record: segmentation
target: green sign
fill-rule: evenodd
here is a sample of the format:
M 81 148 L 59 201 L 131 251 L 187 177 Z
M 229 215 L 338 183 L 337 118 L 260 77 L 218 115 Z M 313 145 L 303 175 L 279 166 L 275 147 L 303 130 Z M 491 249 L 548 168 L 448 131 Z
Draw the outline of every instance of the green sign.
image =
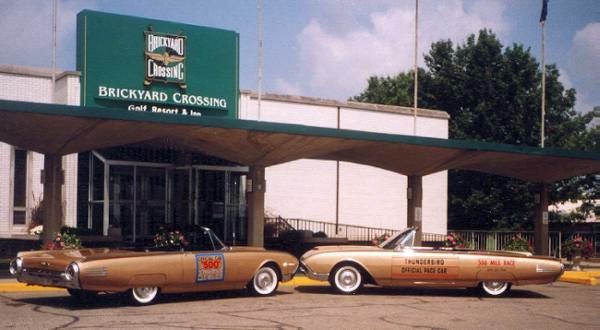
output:
M 81 105 L 120 108 L 126 111 L 136 111 L 169 114 L 184 116 L 219 116 L 237 118 L 239 82 L 239 36 L 236 32 L 177 23 L 84 10 L 77 15 L 77 69 L 82 73 Z

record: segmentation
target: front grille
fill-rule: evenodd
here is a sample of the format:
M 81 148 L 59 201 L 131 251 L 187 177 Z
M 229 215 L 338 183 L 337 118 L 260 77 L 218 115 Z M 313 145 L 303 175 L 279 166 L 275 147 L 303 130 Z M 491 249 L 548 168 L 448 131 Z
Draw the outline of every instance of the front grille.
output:
M 63 279 L 63 272 L 49 270 L 47 269 L 26 268 L 22 270 L 28 274 L 28 275 L 33 276 L 48 278 Z

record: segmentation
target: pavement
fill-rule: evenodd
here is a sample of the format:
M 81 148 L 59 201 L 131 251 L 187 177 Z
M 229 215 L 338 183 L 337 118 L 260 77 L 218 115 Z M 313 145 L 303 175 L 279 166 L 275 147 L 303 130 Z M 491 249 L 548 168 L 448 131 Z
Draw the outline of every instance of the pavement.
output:
M 559 280 L 559 281 L 579 284 L 584 285 L 596 286 L 600 280 L 600 268 L 590 268 L 583 271 L 565 271 Z M 17 279 L 10 278 L 8 279 L 0 279 L 0 293 L 15 292 L 48 291 L 65 291 L 63 289 L 52 287 L 46 287 L 34 285 L 29 285 L 15 281 Z M 329 282 L 325 282 L 312 280 L 302 275 L 297 275 L 290 281 L 279 284 L 285 287 L 316 286 L 329 286 Z

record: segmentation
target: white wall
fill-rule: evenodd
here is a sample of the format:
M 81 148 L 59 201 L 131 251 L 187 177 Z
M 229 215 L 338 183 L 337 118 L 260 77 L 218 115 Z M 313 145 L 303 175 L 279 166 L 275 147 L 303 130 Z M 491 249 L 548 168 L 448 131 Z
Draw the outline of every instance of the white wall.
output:
M 413 135 L 413 116 L 409 111 L 395 107 L 386 107 L 289 96 L 267 95 L 261 101 L 260 121 L 265 121 L 337 128 L 339 111 L 339 128 L 383 133 Z M 339 223 L 374 227 L 398 229 L 406 227 L 407 209 L 406 191 L 407 185 L 406 176 L 369 166 L 340 161 L 339 182 Z M 267 187 L 265 198 L 265 208 L 268 215 L 334 222 L 336 217 L 336 161 L 300 160 L 266 168 Z M 440 172 L 423 178 L 423 231 L 433 233 L 446 233 L 447 217 L 447 172 Z M 417 122 L 417 135 L 441 138 L 448 138 L 448 118 L 446 113 L 425 111 L 427 116 L 419 116 Z M 241 93 L 239 118 L 244 119 L 258 120 L 257 100 L 248 93 Z
M 0 99 L 41 103 L 52 103 L 52 88 L 51 71 L 45 69 L 9 66 L 0 66 Z M 26 234 L 26 226 L 12 226 L 12 182 L 11 167 L 13 146 L 0 142 L 0 236 L 7 237 L 17 234 Z M 76 226 L 77 158 L 77 154 L 63 156 L 63 168 L 65 172 L 65 184 L 63 188 L 63 201 L 64 215 L 63 223 L 69 226 Z M 31 210 L 43 197 L 43 187 L 40 177 L 44 162 L 43 155 L 30 151 L 28 164 L 27 221 L 29 223 Z M 71 72 L 57 75 L 55 93 L 56 103 L 75 105 L 79 105 L 79 74 Z

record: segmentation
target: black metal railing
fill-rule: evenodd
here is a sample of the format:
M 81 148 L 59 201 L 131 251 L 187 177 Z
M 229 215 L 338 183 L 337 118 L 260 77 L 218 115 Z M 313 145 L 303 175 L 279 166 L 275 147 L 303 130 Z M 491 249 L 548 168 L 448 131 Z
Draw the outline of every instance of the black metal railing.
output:
M 311 231 L 315 237 L 345 238 L 351 241 L 370 241 L 385 234 L 392 235 L 399 231 L 397 230 L 362 226 L 342 224 L 337 224 L 328 222 L 302 219 L 286 219 L 279 217 L 270 217 L 265 219 L 265 238 L 277 238 L 282 232 L 291 230 L 302 231 Z
M 278 238 L 283 232 L 296 231 L 310 231 L 314 237 L 344 238 L 350 241 L 369 242 L 384 235 L 392 235 L 400 230 L 342 224 L 337 224 L 329 222 L 301 219 L 285 219 L 281 217 L 265 217 L 265 239 Z M 457 234 L 468 243 L 470 248 L 478 250 L 503 250 L 516 236 L 525 240 L 533 247 L 535 236 L 533 231 L 487 231 L 465 230 L 448 230 L 449 233 Z M 548 238 L 549 256 L 564 257 L 561 244 L 575 234 L 592 242 L 595 255 L 600 255 L 600 233 L 574 233 L 570 235 L 564 235 L 560 232 L 551 231 Z M 422 241 L 435 245 L 443 245 L 449 237 L 445 234 L 429 233 L 422 233 Z

